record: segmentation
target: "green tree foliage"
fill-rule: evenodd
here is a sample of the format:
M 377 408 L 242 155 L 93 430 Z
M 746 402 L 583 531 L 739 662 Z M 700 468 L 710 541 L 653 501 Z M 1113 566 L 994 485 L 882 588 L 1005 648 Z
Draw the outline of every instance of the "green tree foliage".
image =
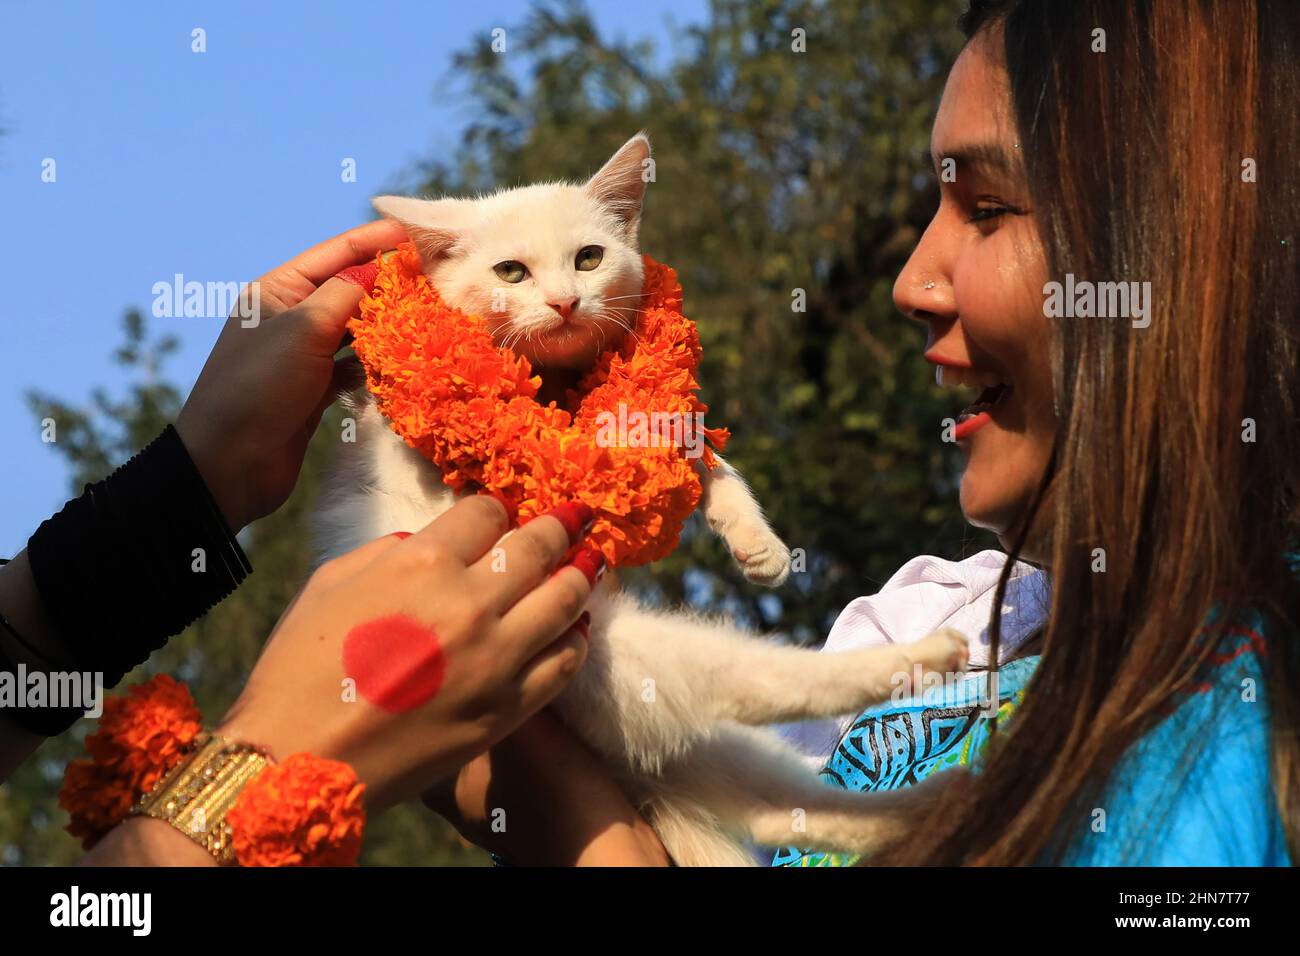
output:
M 680 31 L 673 54 L 600 37 L 581 4 L 546 2 L 508 32 L 507 53 L 494 53 L 487 36 L 459 56 L 453 69 L 470 81 L 475 116 L 452 160 L 428 165 L 425 189 L 458 194 L 558 177 L 584 179 L 634 131 L 648 130 L 657 163 L 643 218 L 642 248 L 678 270 L 706 349 L 701 378 L 712 424 L 726 424 L 735 434 L 727 456 L 749 479 L 779 533 L 804 555 L 805 567 L 779 592 L 763 592 L 743 582 L 717 540 L 698 522 L 672 558 L 627 576 L 631 585 L 661 599 L 727 612 L 800 641 L 816 641 L 848 599 L 876 588 L 907 558 L 926 551 L 956 558 L 990 542 L 969 532 L 956 508 L 957 452 L 939 440 L 942 419 L 955 411 L 921 358 L 923 331 L 893 310 L 890 287 L 938 200 L 932 174 L 921 161 L 945 71 L 957 52 L 959 0 L 826 0 L 822 2 L 714 0 L 707 23 Z M 231 702 L 271 628 L 312 567 L 308 523 L 320 479 L 341 434 L 337 414 L 324 420 L 290 503 L 242 535 L 256 571 L 236 594 L 174 641 L 128 681 L 162 670 L 189 681 L 205 715 L 217 715 Z M 72 465 L 74 489 L 103 476 L 175 418 L 182 396 L 160 373 L 174 341 L 151 338 L 138 314 L 129 313 L 118 358 L 131 384 L 123 397 L 96 390 L 88 410 L 33 394 L 31 410 L 58 423 L 58 449 Z M 49 743 L 0 792 L 0 850 L 6 863 L 67 863 L 79 855 L 55 799 L 66 761 L 82 752 L 86 720 L 72 733 Z M 419 865 L 483 861 L 421 807 L 403 807 L 371 822 L 363 863 Z

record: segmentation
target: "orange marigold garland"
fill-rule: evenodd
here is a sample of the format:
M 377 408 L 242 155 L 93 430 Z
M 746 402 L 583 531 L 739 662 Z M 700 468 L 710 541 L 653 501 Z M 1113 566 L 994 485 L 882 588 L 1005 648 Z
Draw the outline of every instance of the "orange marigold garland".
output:
M 353 866 L 360 853 L 365 816 L 361 798 L 364 788 L 349 765 L 300 753 L 265 769 L 246 785 L 226 817 L 233 830 L 233 844 L 236 857 L 241 866 Z
M 684 522 L 698 505 L 702 489 L 698 474 L 684 447 L 672 443 L 630 448 L 597 440 L 603 414 L 660 414 L 694 426 L 708 409 L 696 396 L 701 348 L 695 325 L 681 313 L 682 293 L 675 271 L 646 256 L 640 322 L 619 348 L 606 351 L 570 395 L 569 409 L 535 401 L 541 383 L 527 359 L 495 345 L 484 321 L 445 305 L 422 272 L 418 253 L 409 242 L 379 259 L 375 286 L 348 327 L 354 336 L 353 348 L 367 370 L 368 386 L 397 434 L 439 468 L 445 483 L 456 492 L 475 485 L 498 496 L 520 523 L 567 501 L 581 500 L 598 513 L 587 543 L 600 549 L 612 566 L 642 564 L 663 558 L 676 548 Z M 725 429 L 697 429 L 697 437 L 722 450 L 729 435 Z M 700 447 L 706 466 L 716 464 L 711 450 Z
M 82 840 L 83 849 L 89 849 L 126 817 L 132 806 L 183 758 L 188 747 L 202 731 L 201 716 L 187 686 L 162 673 L 144 683 L 131 687 L 125 696 L 116 695 L 105 698 L 97 732 L 86 736 L 88 759 L 74 760 L 67 766 L 58 804 L 71 815 L 68 832 Z

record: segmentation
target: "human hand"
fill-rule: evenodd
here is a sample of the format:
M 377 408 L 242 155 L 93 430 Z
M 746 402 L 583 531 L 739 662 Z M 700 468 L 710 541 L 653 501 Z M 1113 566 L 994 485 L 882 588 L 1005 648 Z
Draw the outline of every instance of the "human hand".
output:
M 670 861 L 656 834 L 633 807 L 605 765 L 548 711 L 541 711 L 505 739 L 464 766 L 459 773 L 425 792 L 424 803 L 448 820 L 464 838 L 517 865 L 592 866 L 666 866 Z
M 275 510 L 286 500 L 295 485 L 309 441 L 333 396 L 337 354 L 344 336 L 346 322 L 355 314 L 364 292 L 357 284 L 331 277 L 344 268 L 368 262 L 379 252 L 394 247 L 406 238 L 402 227 L 385 219 L 349 230 L 312 248 L 257 280 L 260 311 L 252 318 L 241 318 L 242 305 L 228 320 L 178 418 L 176 428 L 232 530 L 238 531 L 250 522 Z
M 349 763 L 366 787 L 366 805 L 377 810 L 417 795 L 504 737 L 562 691 L 586 658 L 586 620 L 579 617 L 605 559 L 586 548 L 556 573 L 550 573 L 589 529 L 593 513 L 583 505 L 568 505 L 533 520 L 501 541 L 508 525 L 504 506 L 484 494 L 464 499 L 422 531 L 404 539 L 394 535 L 367 544 L 322 566 L 298 595 L 274 631 L 241 696 L 216 732 L 226 737 L 267 747 L 278 760 L 300 751 Z

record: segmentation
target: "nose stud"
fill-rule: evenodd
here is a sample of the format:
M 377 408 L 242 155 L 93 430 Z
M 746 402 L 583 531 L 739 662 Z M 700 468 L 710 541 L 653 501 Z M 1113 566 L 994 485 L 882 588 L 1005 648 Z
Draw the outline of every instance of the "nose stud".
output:
M 926 290 L 930 290 L 936 287 L 936 283 L 933 281 L 929 281 L 924 284 L 923 288 Z

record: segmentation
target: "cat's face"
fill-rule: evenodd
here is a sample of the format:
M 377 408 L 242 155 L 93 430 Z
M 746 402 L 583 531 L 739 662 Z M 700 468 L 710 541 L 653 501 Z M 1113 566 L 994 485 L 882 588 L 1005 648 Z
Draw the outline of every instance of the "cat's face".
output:
M 645 183 L 643 173 L 651 148 L 641 133 L 627 142 L 585 185 L 549 184 L 504 190 L 480 199 L 423 200 L 380 196 L 373 203 L 381 213 L 402 223 L 421 254 L 425 271 L 444 300 L 457 309 L 484 317 L 498 345 L 506 345 L 540 367 L 583 369 L 591 366 L 602 350 L 618 343 L 636 323 L 644 274 L 637 234 Z

